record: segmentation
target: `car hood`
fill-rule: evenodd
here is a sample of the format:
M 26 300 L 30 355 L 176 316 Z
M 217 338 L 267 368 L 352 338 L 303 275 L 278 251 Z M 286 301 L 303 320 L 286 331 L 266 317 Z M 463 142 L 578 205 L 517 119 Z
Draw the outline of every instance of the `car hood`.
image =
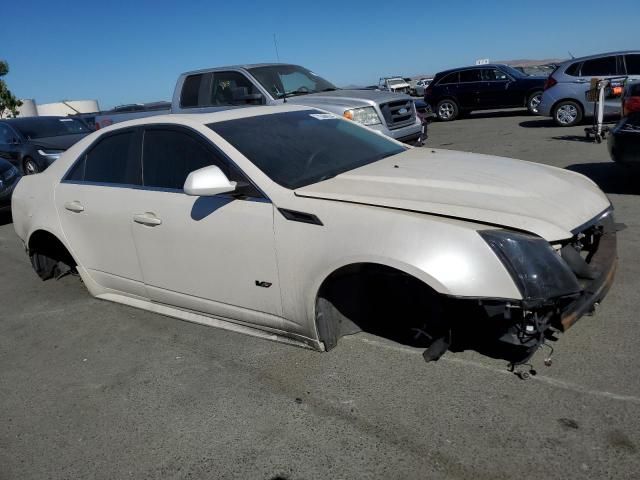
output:
M 411 97 L 405 94 L 374 90 L 367 90 L 346 89 L 303 95 L 287 98 L 287 103 L 291 103 L 311 106 L 334 105 L 342 105 L 346 107 L 355 107 L 372 105 L 370 103 L 382 104 L 393 101 L 404 100 L 411 100 Z
M 82 133 L 78 134 L 66 135 L 51 137 L 46 137 L 30 139 L 28 143 L 37 147 L 59 150 L 66 150 L 74 144 L 89 134 L 90 133 Z
M 589 221 L 611 206 L 604 194 L 592 181 L 577 173 L 535 163 L 493 156 L 445 150 L 420 149 L 416 148 L 339 175 L 331 179 L 297 189 L 294 194 L 304 197 L 341 201 L 428 213 L 531 232 L 551 241 L 571 238 L 573 230 Z

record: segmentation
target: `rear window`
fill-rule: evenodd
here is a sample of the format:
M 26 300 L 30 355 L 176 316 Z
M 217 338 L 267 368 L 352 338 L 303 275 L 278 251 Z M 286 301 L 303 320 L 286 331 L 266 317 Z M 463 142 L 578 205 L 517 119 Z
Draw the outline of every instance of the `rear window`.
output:
M 566 69 L 564 73 L 567 75 L 572 76 L 579 76 L 579 72 L 581 63 L 577 62 L 572 64 Z M 553 75 L 557 69 L 551 74 Z
M 473 70 L 465 70 L 460 72 L 460 82 L 462 83 L 475 82 L 481 81 L 481 72 L 478 68 Z
M 406 147 L 388 139 L 382 135 L 330 114 L 320 112 L 316 110 L 304 110 L 249 117 L 209 124 L 208 127 L 218 134 L 239 151 L 275 182 L 287 188 L 294 189 L 330 178 L 345 172 L 405 151 Z

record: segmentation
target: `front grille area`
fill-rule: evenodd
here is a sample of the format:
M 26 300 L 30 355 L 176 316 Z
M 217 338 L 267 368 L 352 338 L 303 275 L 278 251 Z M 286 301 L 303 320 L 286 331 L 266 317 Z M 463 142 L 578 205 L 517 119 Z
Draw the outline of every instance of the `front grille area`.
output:
M 407 126 L 413 124 L 415 121 L 415 109 L 413 100 L 399 100 L 380 105 L 380 108 L 388 128 L 391 130 Z

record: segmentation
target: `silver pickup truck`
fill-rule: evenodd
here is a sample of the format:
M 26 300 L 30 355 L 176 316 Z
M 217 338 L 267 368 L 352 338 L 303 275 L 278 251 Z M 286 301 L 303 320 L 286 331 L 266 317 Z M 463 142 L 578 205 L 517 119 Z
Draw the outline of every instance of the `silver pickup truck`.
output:
M 286 64 L 255 64 L 213 68 L 183 73 L 178 79 L 172 101 L 171 113 L 187 113 L 208 112 L 237 106 L 258 105 L 274 105 L 284 103 L 299 104 L 326 110 L 362 124 L 404 143 L 422 142 L 423 138 L 422 122 L 417 115 L 413 99 L 408 95 L 370 90 L 340 89 L 316 74 L 301 66 Z

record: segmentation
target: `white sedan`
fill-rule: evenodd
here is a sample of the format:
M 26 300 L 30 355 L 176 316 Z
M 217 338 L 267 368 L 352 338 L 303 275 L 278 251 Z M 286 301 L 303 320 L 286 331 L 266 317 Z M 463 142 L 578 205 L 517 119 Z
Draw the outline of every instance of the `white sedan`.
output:
M 73 146 L 45 172 L 21 180 L 12 198 L 14 224 L 36 271 L 44 280 L 76 269 L 93 296 L 187 320 L 231 329 L 323 350 L 333 349 L 341 336 L 363 330 L 425 348 L 425 359 L 436 359 L 467 331 L 474 338 L 489 338 L 516 351 L 513 362 L 524 362 L 544 341 L 550 330 L 565 330 L 602 298 L 613 280 L 616 262 L 615 232 L 610 202 L 594 183 L 579 174 L 547 166 L 498 157 L 426 148 L 411 148 L 332 114 L 300 106 L 244 108 L 208 114 L 170 115 L 133 120 L 97 131 Z

